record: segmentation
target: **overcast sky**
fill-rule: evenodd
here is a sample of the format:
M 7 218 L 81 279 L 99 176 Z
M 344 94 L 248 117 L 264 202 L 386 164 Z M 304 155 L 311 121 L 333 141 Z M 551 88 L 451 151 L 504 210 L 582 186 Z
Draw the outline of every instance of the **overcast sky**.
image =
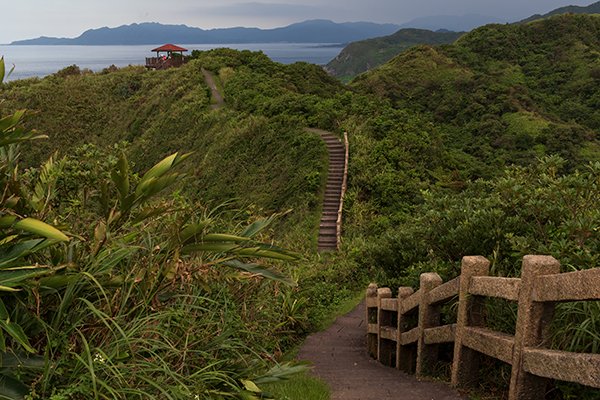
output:
M 583 6 L 591 4 L 598 0 L 325 0 L 273 0 L 265 1 L 223 0 L 3 0 L 2 17 L 0 24 L 0 43 L 43 36 L 64 37 L 76 37 L 87 29 L 107 26 L 111 27 L 138 22 L 158 22 L 168 24 L 183 24 L 203 28 L 242 26 L 268 28 L 282 26 L 308 19 L 330 19 L 337 22 L 360 21 L 403 23 L 415 18 L 424 16 L 478 14 L 495 17 L 509 21 L 521 19 L 536 13 L 544 13 L 561 6 L 572 4 Z

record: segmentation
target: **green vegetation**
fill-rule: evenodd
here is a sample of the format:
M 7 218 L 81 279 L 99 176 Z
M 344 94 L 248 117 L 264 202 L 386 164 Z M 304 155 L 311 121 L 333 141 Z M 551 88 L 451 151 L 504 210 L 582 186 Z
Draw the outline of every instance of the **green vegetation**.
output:
M 561 7 L 543 15 L 536 14 L 519 22 L 526 23 L 534 21 L 540 19 L 562 14 L 600 14 L 600 2 L 596 2 L 586 6 L 572 6 Z
M 264 390 L 277 399 L 282 400 L 329 400 L 329 389 L 323 382 L 306 374 L 302 374 L 285 381 L 281 381 L 277 383 L 264 385 Z
M 600 18 L 593 16 L 561 16 L 524 25 L 489 25 L 461 37 L 454 45 L 415 47 L 345 86 L 312 64 L 274 64 L 262 53 L 222 49 L 195 53 L 193 61 L 179 69 L 149 72 L 134 67 L 94 74 L 71 67 L 47 78 L 10 82 L 0 89 L 2 115 L 13 115 L 0 128 L 37 138 L 34 127 L 52 139 L 22 144 L 20 155 L 27 170 L 16 168 L 16 150 L 3 152 L 2 174 L 17 197 L 5 196 L 1 217 L 34 218 L 45 223 L 12 219 L 0 245 L 11 246 L 35 240 L 33 251 L 23 252 L 17 266 L 26 286 L 1 277 L 0 286 L 23 290 L 1 294 L 11 325 L 4 329 L 7 353 L 18 355 L 22 367 L 9 376 L 33 387 L 31 398 L 77 399 L 93 393 L 99 398 L 140 398 L 149 393 L 163 397 L 252 398 L 256 386 L 281 398 L 297 398 L 305 390 L 303 375 L 286 384 L 266 384 L 273 376 L 283 378 L 299 368 L 272 366 L 309 331 L 323 327 L 332 313 L 353 302 L 369 280 L 393 286 L 415 284 L 421 271 L 436 271 L 446 279 L 457 275 L 461 256 L 478 253 L 491 259 L 494 274 L 517 276 L 523 254 L 551 254 L 561 261 L 565 270 L 597 267 L 599 254 L 600 104 Z M 325 145 L 305 127 L 350 133 L 351 153 L 343 244 L 340 253 L 316 255 L 316 237 L 327 164 Z M 558 310 L 553 346 L 574 351 L 599 352 L 597 305 L 575 303 Z M 209 91 L 202 78 L 202 67 L 214 73 L 224 93 L 225 107 L 211 111 Z M 499 307 L 490 323 L 505 332 L 511 324 L 511 311 Z M 585 398 L 586 390 L 561 384 L 555 392 Z M 263 257 L 293 258 L 299 252 L 301 260 L 273 263 Z M 4 372 L 15 362 L 11 355 L 3 356 Z M 32 349 L 41 359 L 21 355 Z M 267 244 L 273 241 L 295 253 Z M 149 180 L 158 170 L 166 175 Z
M 342 50 L 340 54 L 326 65 L 326 70 L 333 75 L 345 81 L 349 80 L 362 73 L 375 68 L 385 63 L 404 51 L 416 45 L 425 44 L 434 45 L 451 43 L 463 35 L 463 32 L 437 32 L 421 29 L 402 29 L 392 35 L 371 39 L 364 40 L 351 43 Z

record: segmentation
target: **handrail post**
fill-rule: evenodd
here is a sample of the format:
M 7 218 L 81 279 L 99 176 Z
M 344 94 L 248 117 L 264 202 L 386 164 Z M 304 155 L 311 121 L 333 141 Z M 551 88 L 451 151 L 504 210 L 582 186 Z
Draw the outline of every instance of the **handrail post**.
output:
M 377 284 L 371 283 L 368 287 L 366 293 L 365 306 L 366 312 L 365 319 L 367 330 L 367 349 L 368 353 L 372 358 L 376 358 L 378 353 L 378 341 L 377 332 L 373 332 L 370 328 L 370 324 L 377 323 Z
M 377 305 L 378 309 L 377 320 L 377 337 L 378 341 L 377 346 L 377 360 L 381 362 L 386 358 L 387 358 L 383 351 L 381 332 L 383 318 L 382 299 L 392 298 L 391 290 L 388 288 L 378 288 L 377 291 Z
M 402 312 L 402 301 L 414 293 L 413 289 L 409 287 L 400 287 L 398 290 L 398 308 L 397 331 L 396 367 L 401 370 L 408 373 L 412 373 L 415 356 L 415 352 L 412 346 L 402 346 L 401 339 L 402 334 L 405 330 L 406 321 L 403 313 Z
M 418 377 L 424 375 L 437 360 L 438 356 L 438 345 L 425 345 L 425 329 L 438 326 L 440 322 L 440 306 L 433 306 L 429 304 L 429 292 L 438 286 L 442 284 L 442 279 L 437 273 L 423 273 L 420 277 L 420 285 L 421 297 L 419 307 L 419 336 L 417 348 L 417 353 L 416 374 Z
M 528 255 L 523 258 L 521 285 L 519 296 L 517 321 L 514 342 L 511 378 L 509 393 L 509 400 L 531 400 L 544 398 L 547 379 L 527 373 L 523 368 L 522 361 L 524 347 L 539 347 L 544 345 L 548 338 L 548 330 L 554 311 L 554 303 L 540 303 L 532 301 L 535 279 L 539 276 L 560 273 L 560 263 L 551 256 L 540 256 Z
M 459 301 L 455 334 L 455 341 L 451 380 L 452 386 L 467 386 L 477 379 L 477 375 L 479 360 L 479 356 L 476 351 L 468 348 L 462 344 L 465 333 L 466 326 L 484 326 L 484 305 L 482 299 L 475 296 L 469 295 L 469 289 L 471 278 L 475 276 L 488 276 L 490 262 L 485 257 L 479 256 L 467 256 L 462 258 L 459 293 Z

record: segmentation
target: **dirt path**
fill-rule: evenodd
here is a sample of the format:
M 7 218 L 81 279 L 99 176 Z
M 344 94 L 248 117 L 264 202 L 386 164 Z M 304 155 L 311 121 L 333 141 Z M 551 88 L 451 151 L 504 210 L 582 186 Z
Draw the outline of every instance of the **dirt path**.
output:
M 367 355 L 365 342 L 366 330 L 364 318 L 365 310 L 363 302 L 347 315 L 339 317 L 331 327 L 324 331 L 309 336 L 301 348 L 297 359 L 310 361 L 314 366 L 313 373 L 328 383 L 331 389 L 331 400 L 462 400 L 466 399 L 445 384 L 436 382 L 417 381 L 414 377 L 401 372 L 393 368 L 385 367 Z
M 224 105 L 224 101 L 223 97 L 219 91 L 216 84 L 213 76 L 211 72 L 202 68 L 202 72 L 204 76 L 205 81 L 209 87 L 211 91 L 212 98 L 215 103 L 211 105 L 211 109 L 221 109 Z

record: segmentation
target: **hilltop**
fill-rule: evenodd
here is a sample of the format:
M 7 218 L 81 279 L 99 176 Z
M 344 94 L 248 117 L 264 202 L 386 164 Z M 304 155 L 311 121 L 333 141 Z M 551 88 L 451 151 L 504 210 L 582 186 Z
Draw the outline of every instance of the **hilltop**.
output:
M 563 154 L 568 160 L 598 159 L 599 151 L 597 133 L 600 126 L 600 109 L 597 102 L 600 74 L 598 54 L 600 50 L 600 16 L 586 15 L 552 17 L 524 25 L 487 25 L 461 37 L 455 44 L 437 47 L 419 46 L 399 55 L 380 68 L 362 75 L 353 81 L 352 87 L 387 98 L 399 108 L 406 108 L 430 114 L 436 121 L 458 129 L 455 140 L 469 146 L 472 154 L 484 159 L 488 167 L 517 149 L 523 149 L 522 160 L 552 152 Z M 580 146 L 592 138 L 589 145 Z
M 464 33 L 460 32 L 437 32 L 421 29 L 402 29 L 391 35 L 383 37 L 354 42 L 345 47 L 338 56 L 337 56 L 326 65 L 326 70 L 331 74 L 342 79 L 348 79 L 368 70 L 376 67 L 388 61 L 401 52 L 417 44 L 441 44 L 452 43 Z
M 490 17 L 475 15 L 460 16 L 442 16 L 421 18 L 400 25 L 402 29 L 389 36 L 364 40 L 348 44 L 341 53 L 328 63 L 326 67 L 331 74 L 344 80 L 348 80 L 357 75 L 380 65 L 414 45 L 421 44 L 427 44 L 434 45 L 451 43 L 463 34 L 459 31 L 468 31 L 487 24 L 504 22 Z M 568 13 L 581 14 L 589 14 L 600 13 L 600 1 L 585 7 L 575 6 L 562 7 L 543 15 L 537 14 L 517 23 L 525 23 L 555 15 Z M 419 29 L 405 29 L 407 28 L 421 28 Z
M 182 25 L 165 25 L 158 23 L 145 23 L 125 25 L 113 28 L 106 27 L 88 30 L 75 38 L 60 38 L 42 37 L 34 39 L 15 41 L 10 45 L 135 45 L 165 43 L 204 44 L 257 43 L 289 42 L 294 43 L 343 43 L 390 34 L 398 29 L 398 25 L 388 24 L 379 24 L 367 22 L 355 22 L 337 23 L 327 20 L 308 20 L 280 28 L 266 29 L 238 27 L 234 28 L 204 29 Z
M 536 14 L 530 17 L 523 20 L 519 21 L 519 23 L 525 23 L 540 19 L 546 18 L 551 16 L 570 13 L 573 14 L 600 14 L 600 1 L 594 3 L 587 6 L 574 6 L 572 5 L 558 8 L 547 13 L 542 15 Z

